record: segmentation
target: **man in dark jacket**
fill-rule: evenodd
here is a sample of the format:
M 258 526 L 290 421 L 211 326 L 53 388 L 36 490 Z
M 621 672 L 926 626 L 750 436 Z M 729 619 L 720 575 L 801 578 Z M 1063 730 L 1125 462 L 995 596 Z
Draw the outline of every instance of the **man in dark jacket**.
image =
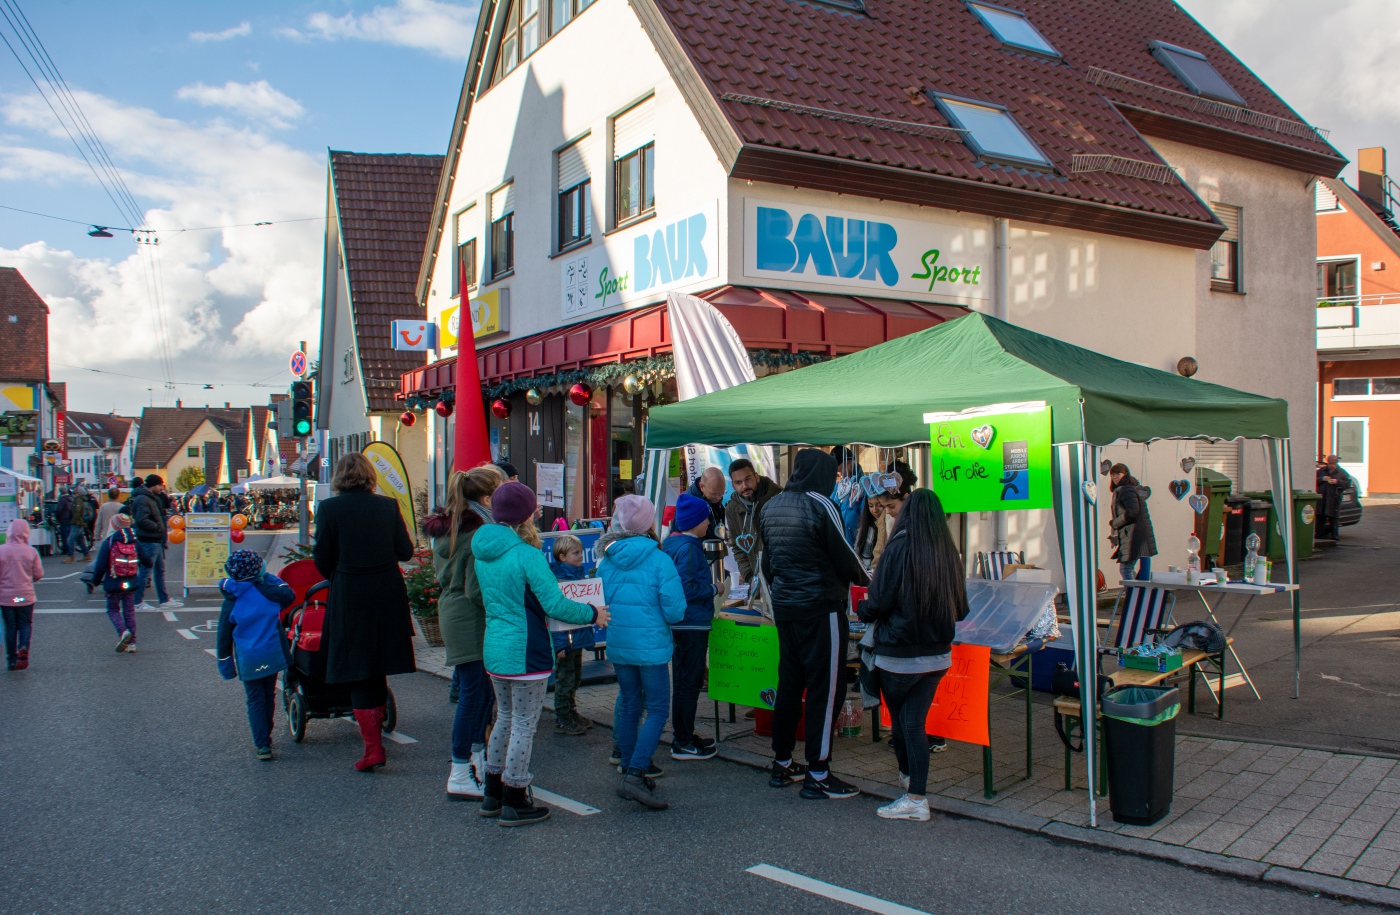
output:
M 803 449 L 796 455 L 792 474 L 784 490 L 766 502 L 758 522 L 765 547 L 760 566 L 771 586 L 773 610 L 779 641 L 778 683 L 773 722 L 774 761 L 769 785 L 782 788 L 805 774 L 801 796 L 810 799 L 854 797 L 859 791 L 829 773 L 831 741 L 837 706 L 845 692 L 844 665 L 848 628 L 847 612 L 850 585 L 867 585 L 868 576 L 845 538 L 841 514 L 828 496 L 835 486 L 837 466 L 833 457 L 816 449 Z M 791 760 L 797 723 L 806 689 L 805 735 L 806 769 Z
M 700 475 L 685 491 L 690 495 L 706 501 L 710 512 L 710 528 L 705 540 L 720 539 L 719 532 L 720 526 L 725 524 L 725 511 L 723 503 L 726 487 L 724 473 L 717 467 L 711 466 L 704 469 Z M 671 531 L 678 530 L 673 519 Z
M 142 485 L 134 489 L 128 500 L 132 507 L 133 527 L 142 564 L 138 591 L 136 596 L 137 610 L 167 610 L 182 607 L 182 602 L 171 599 L 167 591 L 165 579 L 166 505 L 166 492 L 163 478 L 152 473 L 145 478 Z M 154 577 L 159 606 L 154 608 L 145 600 L 146 588 Z
M 64 563 L 72 563 L 74 559 L 70 542 L 72 505 L 74 500 L 71 491 L 65 491 L 58 499 L 55 509 L 55 519 L 59 526 L 59 544 L 61 552 L 65 555 Z
M 751 583 L 757 558 L 762 550 L 762 541 L 758 521 L 763 505 L 781 490 L 773 480 L 757 473 L 751 461 L 742 458 L 730 463 L 729 472 L 734 491 L 725 508 L 725 519 L 728 542 L 743 581 Z

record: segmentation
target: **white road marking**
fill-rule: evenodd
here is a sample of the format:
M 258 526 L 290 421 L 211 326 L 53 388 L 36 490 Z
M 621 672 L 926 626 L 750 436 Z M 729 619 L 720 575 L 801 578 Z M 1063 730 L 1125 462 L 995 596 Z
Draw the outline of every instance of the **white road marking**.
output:
M 215 649 L 204 648 L 206 649 L 202 649 L 212 657 L 217 657 L 217 653 Z
M 37 583 L 53 583 L 64 580 L 82 574 L 81 570 L 61 576 L 46 576 Z
M 420 742 L 418 740 L 396 731 L 383 731 L 381 736 L 396 743 L 406 745 Z
M 51 608 L 47 607 L 36 607 L 34 612 L 37 614 L 83 614 L 106 613 L 105 608 L 77 607 Z M 148 611 L 138 610 L 137 613 L 157 613 L 162 611 L 152 610 Z
M 532 792 L 535 798 L 551 805 L 568 811 L 580 816 L 587 816 L 601 813 L 600 809 L 588 805 L 556 794 L 532 785 Z
M 746 872 L 810 893 L 841 902 L 860 909 L 885 915 L 929 915 L 925 912 L 850 890 L 765 864 L 760 864 L 747 868 Z
M 187 640 L 198 640 L 199 636 L 198 636 L 190 630 L 181 628 L 176 631 Z
M 178 621 L 176 614 L 170 611 L 161 611 L 166 621 L 173 622 Z

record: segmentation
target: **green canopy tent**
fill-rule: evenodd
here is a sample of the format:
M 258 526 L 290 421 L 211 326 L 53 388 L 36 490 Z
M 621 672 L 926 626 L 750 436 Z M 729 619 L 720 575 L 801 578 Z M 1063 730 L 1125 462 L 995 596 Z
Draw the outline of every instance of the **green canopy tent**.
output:
M 1296 584 L 1287 402 L 1199 381 L 1117 359 L 976 313 L 838 359 L 650 410 L 645 445 L 653 452 L 697 443 L 721 448 L 740 444 L 824 445 L 857 442 L 888 448 L 929 442 L 925 412 L 951 413 L 998 404 L 1044 401 L 1051 413 L 1055 507 L 1068 602 L 1073 616 L 1077 657 L 1096 658 L 1095 589 L 1099 541 L 1095 478 L 1103 446 L 1121 440 L 1145 443 L 1162 439 L 1263 439 L 1268 453 L 1273 494 L 1286 551 L 1289 584 Z M 1080 664 L 1086 720 L 1093 720 L 1095 663 Z M 1300 598 L 1293 590 L 1296 698 L 1301 644 Z M 1089 727 L 1086 744 L 1093 821 L 1093 729 Z

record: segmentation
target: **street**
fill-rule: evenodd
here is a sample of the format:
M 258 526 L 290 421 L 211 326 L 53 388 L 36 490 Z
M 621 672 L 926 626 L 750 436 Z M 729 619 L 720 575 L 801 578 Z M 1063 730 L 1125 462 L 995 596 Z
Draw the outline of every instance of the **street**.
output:
M 403 742 L 388 743 L 389 766 L 373 776 L 351 770 L 361 744 L 354 724 L 344 721 L 312 721 L 303 744 L 291 743 L 279 710 L 273 764 L 254 759 L 239 685 L 219 679 L 210 654 L 218 603 L 212 592 L 199 592 L 168 621 L 161 612 L 139 614 L 138 654 L 118 656 L 102 604 L 71 577 L 41 585 L 30 670 L 8 675 L 0 692 L 0 771 L 4 771 L 6 802 L 0 808 L 0 857 L 7 912 L 574 912 L 812 913 L 1167 910 L 1208 905 L 1221 912 L 1328 912 L 1359 908 L 1340 901 L 940 815 L 925 825 L 876 819 L 874 798 L 807 803 L 793 790 L 770 790 L 762 772 L 720 760 L 683 764 L 658 751 L 671 810 L 652 814 L 613 795 L 616 776 L 606 762 L 611 733 L 600 726 L 581 739 L 555 736 L 545 715 L 532 765 L 539 787 L 599 812 L 587 816 L 554 806 L 552 820 L 533 829 L 507 830 L 444 796 L 452 712 L 443 680 L 424 673 L 393 678 Z M 824 894 L 865 893 L 858 906 L 795 888 L 805 877 Z M 76 570 L 51 557 L 44 564 L 55 580 Z M 762 864 L 787 883 L 746 872 Z

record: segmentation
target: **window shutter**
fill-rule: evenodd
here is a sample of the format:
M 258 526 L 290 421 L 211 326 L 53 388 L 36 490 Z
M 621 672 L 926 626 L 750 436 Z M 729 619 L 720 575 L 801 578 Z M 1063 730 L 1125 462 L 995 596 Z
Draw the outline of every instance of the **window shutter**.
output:
M 491 220 L 495 221 L 514 210 L 513 182 L 491 193 Z
M 584 146 L 588 141 L 587 137 L 559 151 L 557 165 L 557 190 L 561 192 L 569 189 L 590 178 L 589 171 L 585 156 Z
M 474 217 L 474 206 L 466 209 L 457 214 L 455 226 L 455 242 L 460 245 L 474 236 L 471 217 Z
M 614 118 L 614 158 L 620 158 L 654 141 L 654 97 L 647 99 Z
M 1222 473 L 1232 481 L 1237 492 L 1243 484 L 1240 475 L 1240 442 L 1229 441 L 1219 443 L 1211 443 L 1201 442 L 1197 444 L 1197 465 Z
M 1337 195 L 1321 180 L 1315 180 L 1315 211 L 1322 212 L 1340 210 L 1340 205 Z
M 1219 240 L 1238 242 L 1240 238 L 1241 208 L 1225 204 L 1211 204 L 1212 208 L 1217 218 L 1225 225 L 1226 230 Z

